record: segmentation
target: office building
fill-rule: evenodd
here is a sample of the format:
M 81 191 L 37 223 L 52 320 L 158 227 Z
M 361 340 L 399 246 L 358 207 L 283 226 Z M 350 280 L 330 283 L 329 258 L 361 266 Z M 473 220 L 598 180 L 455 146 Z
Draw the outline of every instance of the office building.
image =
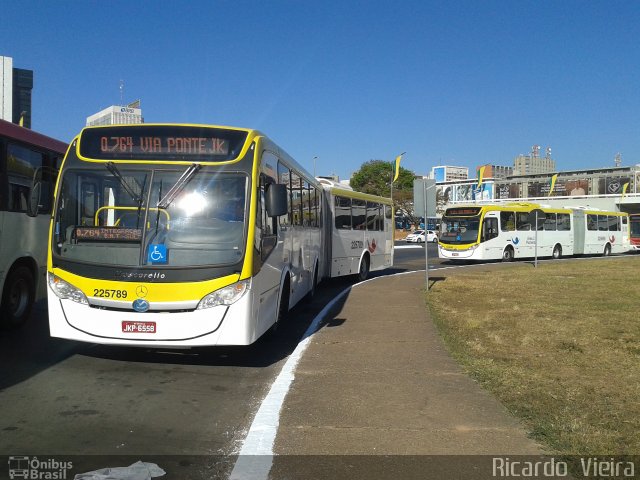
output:
M 556 166 L 555 162 L 551 157 L 551 148 L 547 146 L 544 158 L 539 156 L 540 146 L 534 145 L 532 148 L 531 154 L 527 155 L 519 154 L 514 160 L 514 175 L 526 175 L 547 173 L 556 171 Z
M 484 167 L 484 171 L 483 178 L 505 178 L 514 175 L 514 167 L 487 164 L 476 167 L 476 179 L 480 168 Z
M 469 171 L 468 167 L 448 166 L 437 166 L 432 168 L 430 178 L 434 179 L 437 182 L 442 182 L 460 180 L 464 180 L 468 179 L 468 175 Z
M 140 101 L 138 100 L 126 106 L 110 106 L 86 118 L 86 126 L 98 126 L 122 124 L 139 124 L 144 123 L 140 106 Z

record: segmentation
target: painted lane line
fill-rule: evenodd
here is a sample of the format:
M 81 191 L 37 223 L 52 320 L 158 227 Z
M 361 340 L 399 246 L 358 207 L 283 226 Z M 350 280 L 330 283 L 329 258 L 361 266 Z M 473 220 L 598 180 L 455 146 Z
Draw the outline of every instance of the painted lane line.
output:
M 234 468 L 229 480 L 244 480 L 251 479 L 256 480 L 267 479 L 272 465 L 273 447 L 279 424 L 280 412 L 294 377 L 294 372 L 301 357 L 324 317 L 334 305 L 354 287 L 350 286 L 341 292 L 328 303 L 314 319 L 304 334 L 303 337 L 285 363 L 260 406 L 244 441 Z

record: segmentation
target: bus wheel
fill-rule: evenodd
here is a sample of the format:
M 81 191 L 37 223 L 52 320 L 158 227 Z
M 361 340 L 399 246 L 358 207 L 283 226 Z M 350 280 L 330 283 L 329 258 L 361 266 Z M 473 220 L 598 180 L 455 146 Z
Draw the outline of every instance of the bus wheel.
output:
M 19 326 L 27 320 L 31 312 L 35 296 L 35 288 L 33 276 L 29 268 L 25 266 L 18 266 L 10 271 L 6 279 L 2 295 L 0 324 L 4 327 L 14 328 Z
M 553 250 L 552 257 L 554 259 L 560 259 L 562 256 L 562 249 L 560 245 L 555 245 Z
M 610 256 L 611 252 L 611 246 L 608 242 L 605 246 L 603 254 L 603 256 Z
M 361 261 L 358 275 L 357 277 L 359 281 L 363 281 L 366 280 L 369 274 L 370 264 L 369 265 L 370 260 L 368 255 L 364 255 Z
M 290 286 L 289 279 L 288 275 L 284 282 L 279 302 L 277 316 L 276 320 L 272 326 L 270 331 L 275 332 L 282 323 L 286 320 L 289 310 L 289 306 Z
M 512 247 L 509 246 L 504 249 L 502 259 L 503 262 L 511 262 L 514 258 L 514 252 Z
M 311 287 L 307 295 L 307 299 L 308 301 L 312 301 L 314 299 L 318 282 L 318 267 L 316 263 L 314 270 L 312 283 Z

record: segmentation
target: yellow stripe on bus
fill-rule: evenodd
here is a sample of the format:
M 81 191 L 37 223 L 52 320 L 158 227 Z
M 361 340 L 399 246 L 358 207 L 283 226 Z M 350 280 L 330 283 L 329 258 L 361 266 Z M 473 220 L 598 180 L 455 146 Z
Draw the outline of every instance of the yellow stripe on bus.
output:
M 147 290 L 143 299 L 153 302 L 173 302 L 195 300 L 199 300 L 208 294 L 238 281 L 240 275 L 236 274 L 200 282 L 158 283 L 141 280 L 137 281 L 123 281 L 94 279 L 76 275 L 58 268 L 54 268 L 52 273 L 79 289 L 88 297 L 95 297 L 95 290 L 126 291 L 126 297 L 123 298 L 121 292 L 119 297 L 113 297 L 112 300 L 128 300 L 132 301 L 142 297 L 136 291 L 139 286 L 144 286 Z M 155 274 L 160 273 L 155 271 L 148 274 Z

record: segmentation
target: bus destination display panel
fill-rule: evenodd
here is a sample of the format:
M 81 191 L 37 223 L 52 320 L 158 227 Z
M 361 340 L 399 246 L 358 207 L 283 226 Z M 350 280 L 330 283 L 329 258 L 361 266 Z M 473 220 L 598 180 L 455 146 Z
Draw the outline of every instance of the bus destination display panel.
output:
M 247 137 L 247 132 L 223 129 L 179 126 L 118 126 L 84 130 L 80 140 L 80 155 L 87 158 L 102 160 L 182 160 L 223 161 L 237 158 Z

